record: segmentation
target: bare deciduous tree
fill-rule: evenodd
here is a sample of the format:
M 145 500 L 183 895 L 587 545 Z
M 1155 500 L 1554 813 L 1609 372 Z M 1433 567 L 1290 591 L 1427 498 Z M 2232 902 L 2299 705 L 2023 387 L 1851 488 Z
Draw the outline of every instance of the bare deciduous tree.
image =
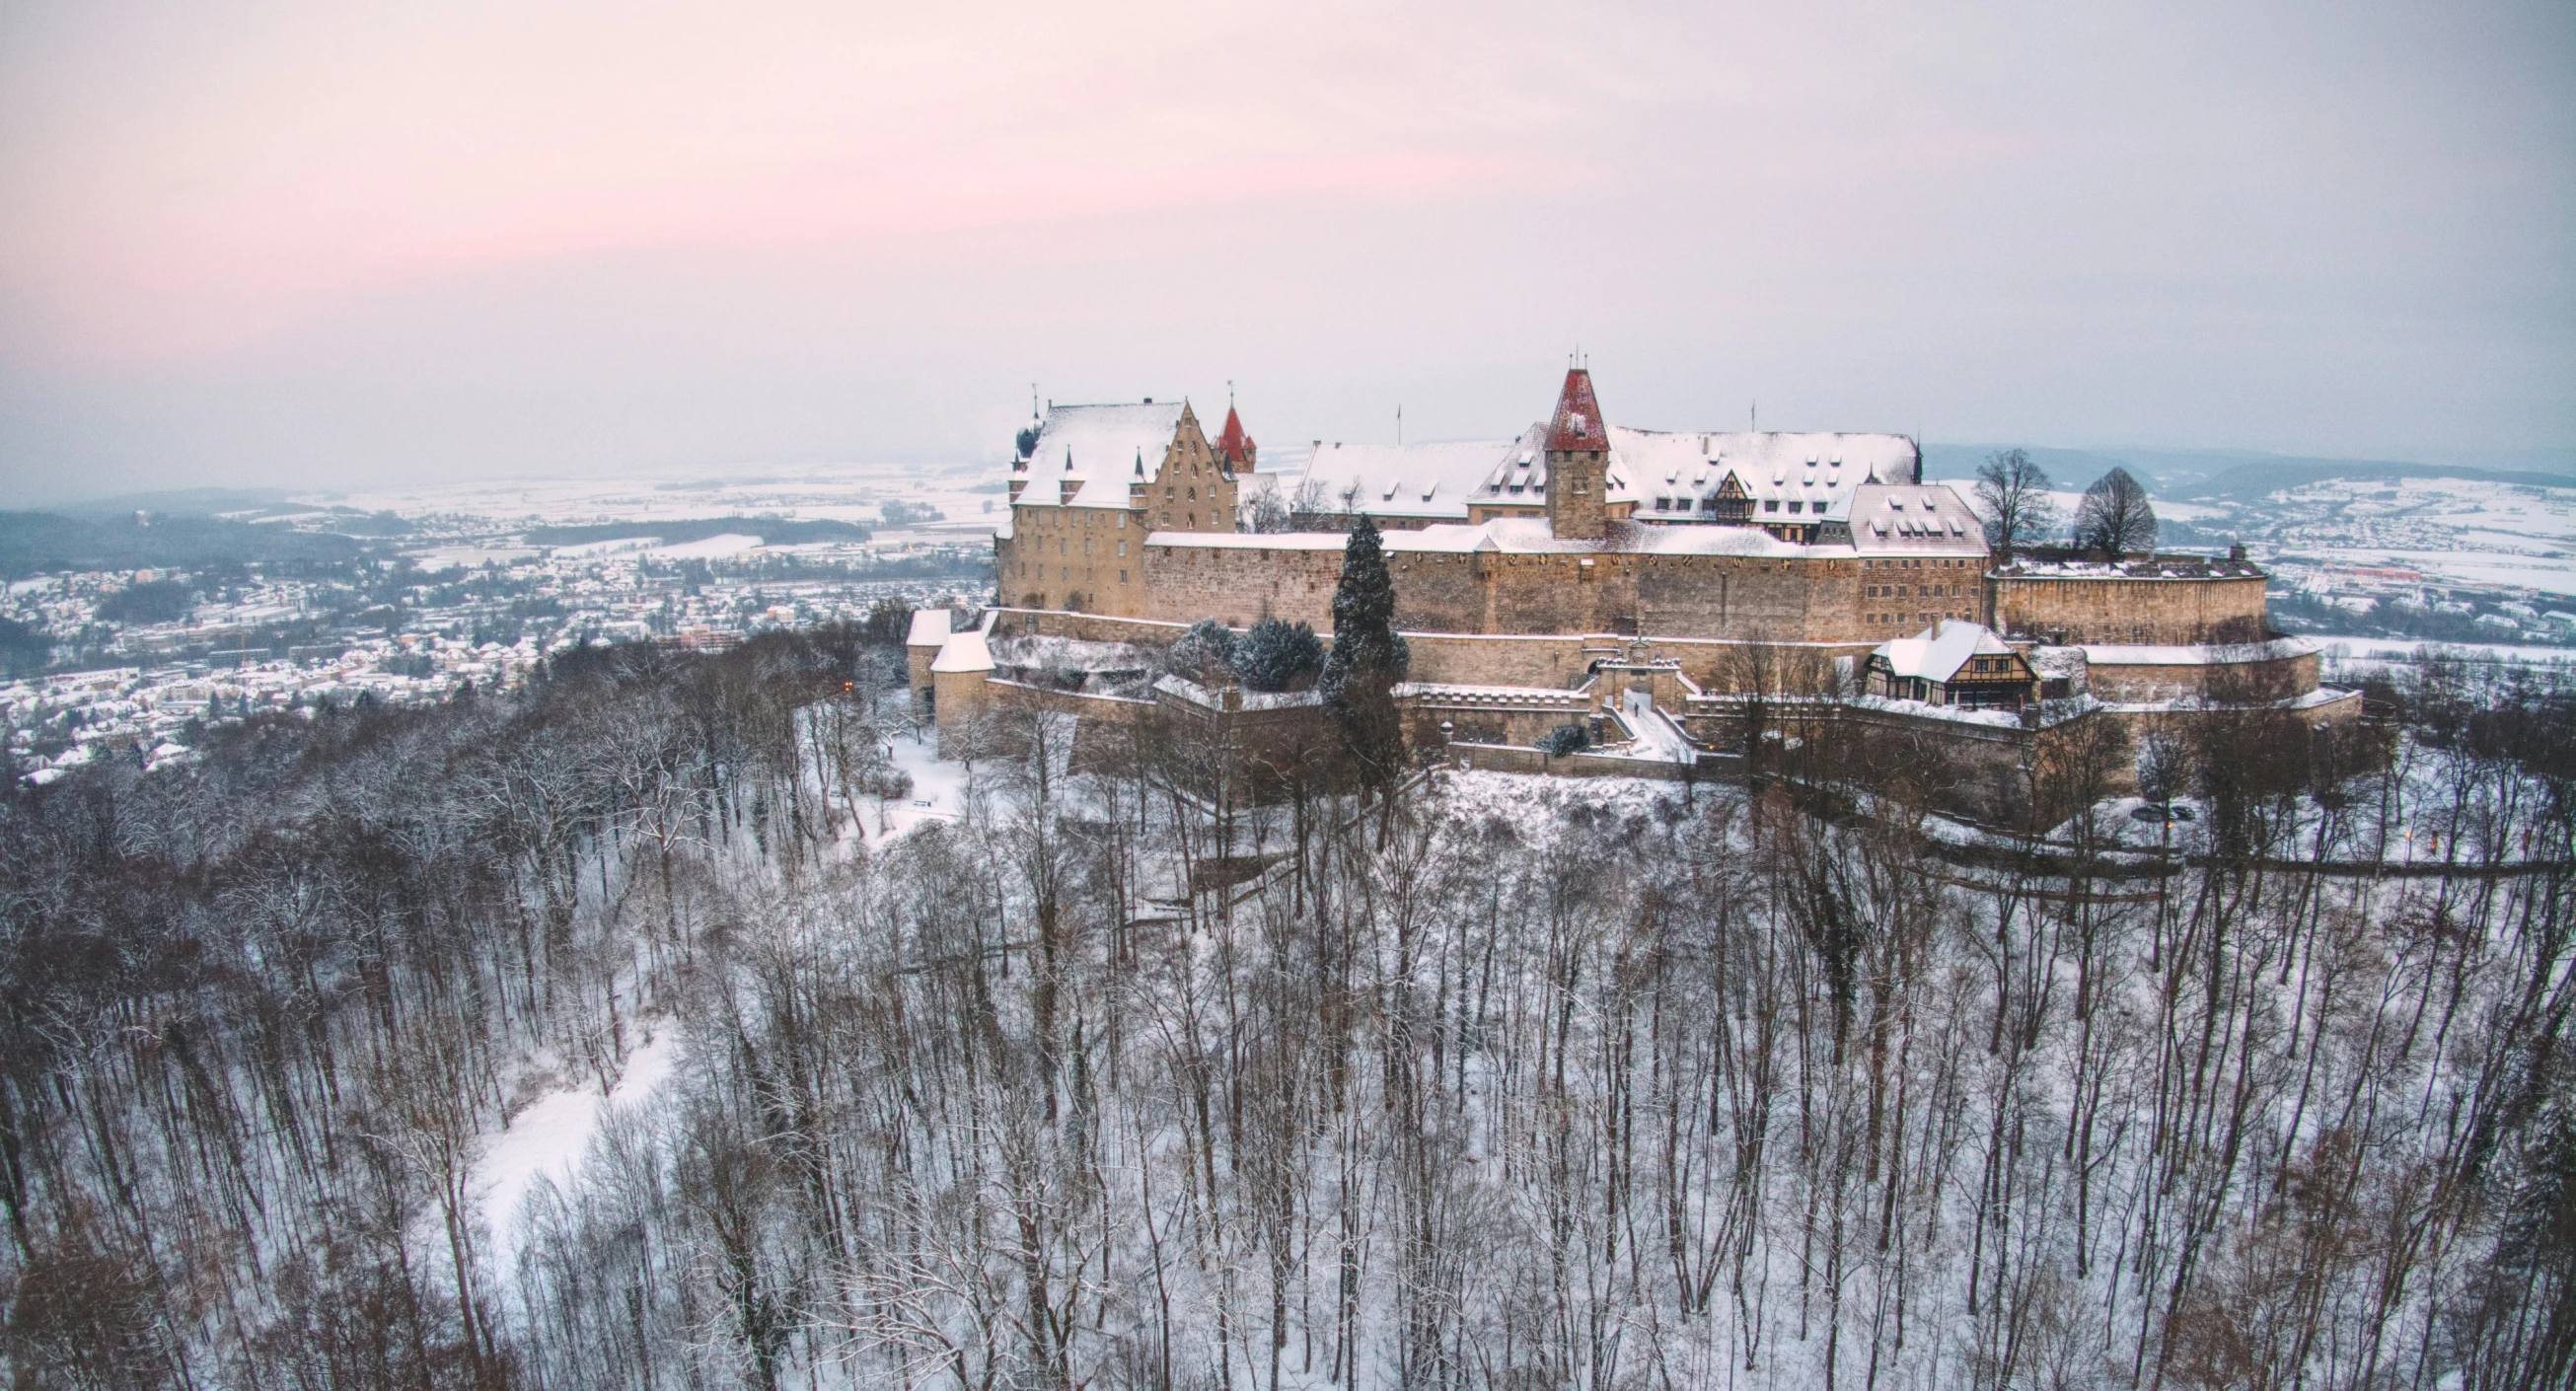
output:
M 2104 552 L 2116 556 L 2152 551 L 2158 542 L 2158 523 L 2144 487 L 2123 468 L 2114 467 L 2088 487 L 2076 511 L 2073 541 L 2079 550 Z
M 1974 491 L 1985 521 L 1988 544 L 2001 562 L 2009 562 L 2015 553 L 2056 530 L 2059 510 L 2051 494 L 2051 479 L 2024 449 L 2018 447 L 1992 453 L 1979 469 Z

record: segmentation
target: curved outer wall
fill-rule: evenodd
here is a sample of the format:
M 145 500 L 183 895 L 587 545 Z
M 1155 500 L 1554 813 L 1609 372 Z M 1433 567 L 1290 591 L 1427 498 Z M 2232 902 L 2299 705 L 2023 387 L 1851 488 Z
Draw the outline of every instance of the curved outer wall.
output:
M 2260 575 L 2199 578 L 2135 578 L 2112 576 L 1989 576 L 1987 582 L 1992 627 L 2009 636 L 2038 638 L 2060 643 L 2189 644 L 2258 640 L 2268 632 L 2264 594 L 2267 581 Z

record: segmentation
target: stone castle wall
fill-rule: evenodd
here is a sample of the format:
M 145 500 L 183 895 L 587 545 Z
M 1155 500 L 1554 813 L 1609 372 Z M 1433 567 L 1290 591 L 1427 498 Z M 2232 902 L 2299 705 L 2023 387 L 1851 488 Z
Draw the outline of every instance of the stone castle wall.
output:
M 2258 640 L 2266 633 L 2265 578 L 2259 575 L 2200 578 L 2130 578 L 2114 576 L 1993 576 L 1986 581 L 1992 598 L 1992 626 L 2010 635 L 2043 637 L 2062 643 L 2170 644 Z
M 1920 631 L 1923 611 L 1971 619 L 1984 616 L 1976 564 L 1875 573 L 1851 556 L 1783 557 L 1700 555 L 1393 551 L 1387 559 L 1397 598 L 1396 626 L 1408 631 L 1478 634 L 1644 633 L 1794 643 L 1870 643 Z M 1340 549 L 1192 545 L 1166 539 L 1144 548 L 1145 617 L 1180 623 L 1211 616 L 1240 627 L 1266 616 L 1307 623 L 1326 632 L 1341 561 Z M 1910 597 L 1893 600 L 1869 596 L 1869 581 L 1902 579 Z M 1943 590 L 1938 598 L 1921 597 L 1927 587 Z
M 1144 575 L 1148 601 L 1142 617 L 1184 624 L 1211 616 L 1234 627 L 1246 627 L 1264 617 L 1306 622 L 1322 633 L 1331 627 L 1331 602 L 1343 559 L 1340 549 L 1285 549 L 1159 544 L 1144 547 Z
M 2087 692 L 2097 699 L 2112 702 L 2137 702 L 2208 698 L 2228 703 L 2275 700 L 2312 691 L 2321 684 L 2321 656 L 2313 651 L 2244 658 L 2219 647 L 2206 653 L 2208 660 L 2198 663 L 2123 663 L 2096 660 L 2087 664 Z

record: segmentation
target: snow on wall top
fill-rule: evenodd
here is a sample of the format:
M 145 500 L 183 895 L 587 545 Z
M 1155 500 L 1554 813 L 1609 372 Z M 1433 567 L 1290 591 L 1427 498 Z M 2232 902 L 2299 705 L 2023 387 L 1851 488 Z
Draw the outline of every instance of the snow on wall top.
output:
M 1739 555 L 1785 558 L 1829 552 L 1849 553 L 1848 546 L 1805 546 L 1784 541 L 1753 527 L 1638 527 L 1627 530 L 1620 545 L 1606 546 L 1598 539 L 1556 537 L 1545 518 L 1495 518 L 1478 525 L 1437 523 L 1417 529 L 1382 532 L 1382 546 L 1388 554 L 1493 552 L 1504 554 L 1580 554 Z M 1204 533 L 1173 531 L 1152 533 L 1145 539 L 1148 546 L 1319 551 L 1343 551 L 1348 536 L 1337 532 L 1273 533 Z
M 2088 666 L 2223 665 L 2287 659 L 2321 652 L 2320 644 L 2304 638 L 2284 637 L 2258 643 L 2185 645 L 2082 644 Z
M 1985 556 L 1983 533 L 1948 488 L 1904 488 L 1906 525 L 1892 520 L 1899 514 L 1882 495 L 1875 501 L 1889 513 L 1883 536 L 1865 522 L 1855 523 L 1852 542 L 1802 543 L 1782 540 L 1757 526 L 1638 525 L 1623 529 L 1614 541 L 1556 537 L 1543 517 L 1494 518 L 1480 524 L 1436 523 L 1413 530 L 1382 532 L 1382 545 L 1389 554 L 1494 552 L 1506 554 L 1663 555 L 1729 555 L 1774 558 L 1853 556 Z M 1147 546 L 1314 551 L 1344 549 L 1348 538 L 1340 532 L 1236 533 L 1156 531 L 1144 538 Z M 1927 506 L 1923 498 L 1935 493 L 1942 499 Z
M 1059 483 L 1075 479 L 1080 487 L 1063 505 L 1125 509 L 1130 505 L 1129 485 L 1139 479 L 1137 468 L 1141 462 L 1144 478 L 1151 478 L 1161 467 L 1178 430 L 1185 406 L 1179 402 L 1149 402 L 1133 404 L 1050 405 L 1028 462 L 1029 488 L 1035 496 L 1024 495 L 1023 501 L 1053 503 Z

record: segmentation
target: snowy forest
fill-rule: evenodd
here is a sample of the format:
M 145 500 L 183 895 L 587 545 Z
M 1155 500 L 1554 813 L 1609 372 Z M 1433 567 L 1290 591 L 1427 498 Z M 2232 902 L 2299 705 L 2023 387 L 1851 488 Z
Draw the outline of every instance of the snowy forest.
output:
M 16 1386 L 256 1388 L 1582 1388 L 2567 1387 L 2576 1369 L 2576 695 L 2510 670 L 2423 663 L 2389 672 L 2361 735 L 2322 739 L 2268 711 L 2208 717 L 2144 748 L 2096 741 L 2029 767 L 2025 825 L 1961 830 L 1935 813 L 1943 752 L 1780 737 L 1747 779 L 1659 784 L 1422 768 L 1377 778 L 1329 741 L 1276 753 L 1260 778 L 1194 726 L 1076 734 L 1054 716 L 990 720 L 959 816 L 884 835 L 893 748 L 916 733 L 893 622 L 770 635 L 718 656 L 636 645 L 565 652 L 528 686 L 423 709 L 345 708 L 242 722 L 184 774 L 104 765 L 0 800 L 0 1357 Z M 540 1097 L 610 1097 L 560 1172 L 495 1202 L 480 1175 L 493 1147 Z M 2168 809 L 2145 838 L 2109 785 L 2134 766 Z

